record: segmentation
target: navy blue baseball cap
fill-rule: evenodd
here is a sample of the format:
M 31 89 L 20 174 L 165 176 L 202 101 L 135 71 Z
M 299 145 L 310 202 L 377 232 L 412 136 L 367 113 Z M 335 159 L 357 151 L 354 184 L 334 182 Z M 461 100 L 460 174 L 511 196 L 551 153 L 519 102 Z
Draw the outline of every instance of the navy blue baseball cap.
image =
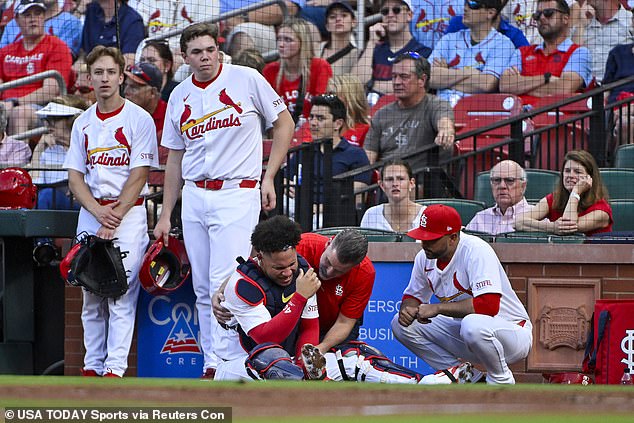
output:
M 328 16 L 331 11 L 335 8 L 339 8 L 343 9 L 348 12 L 354 17 L 356 17 L 355 11 L 351 5 L 347 2 L 343 1 L 335 1 L 328 6 L 326 10 L 326 16 Z

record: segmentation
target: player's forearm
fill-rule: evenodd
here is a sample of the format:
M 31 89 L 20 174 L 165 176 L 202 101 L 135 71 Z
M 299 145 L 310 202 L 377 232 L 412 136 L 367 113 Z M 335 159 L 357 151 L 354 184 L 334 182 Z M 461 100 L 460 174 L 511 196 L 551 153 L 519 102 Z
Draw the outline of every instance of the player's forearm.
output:
M 119 201 L 115 209 L 121 213 L 121 215 L 125 215 L 135 204 L 141 192 L 147 181 L 149 173 L 149 166 L 143 166 L 131 169 L 130 174 L 123 187 L 118 198 Z
M 161 215 L 161 217 L 166 216 L 168 220 L 170 218 L 183 184 L 181 164 L 184 153 L 184 150 L 170 150 L 168 156 L 165 173 L 163 193 L 163 205 Z
M 461 318 L 474 313 L 473 301 L 471 298 L 466 300 L 455 302 L 445 302 L 436 304 L 438 313 L 450 317 Z
M 301 317 L 302 312 L 308 300 L 296 292 L 295 293 L 285 307 L 283 312 L 279 313 L 270 320 L 255 327 L 248 332 L 248 336 L 252 338 L 258 344 L 266 342 L 281 343 L 287 338 L 295 327 Z
M 295 357 L 299 357 L 301 353 L 301 349 L 303 345 L 307 344 L 316 345 L 319 341 L 319 318 L 306 319 L 302 318 L 300 322 L 299 334 L 297 339 L 296 346 Z
M 89 187 L 84 180 L 84 174 L 73 169 L 69 169 L 68 172 L 69 179 L 68 180 L 69 188 L 82 207 L 95 216 L 95 210 L 99 205 L 92 193 Z
M 290 145 L 290 141 L 293 135 L 294 127 L 294 123 L 290 114 L 286 109 L 278 115 L 278 119 L 273 123 L 273 142 L 264 178 L 273 179 L 280 168 L 285 159 Z
M 500 79 L 499 91 L 502 92 L 516 94 L 524 94 L 537 88 L 544 84 L 544 79 L 543 75 L 533 76 L 523 76 L 519 74 L 514 74 L 505 72 Z
M 341 343 L 347 339 L 351 332 L 357 320 L 355 319 L 350 319 L 340 314 L 335 323 L 325 335 L 317 347 L 323 353 L 327 352 L 332 347 Z

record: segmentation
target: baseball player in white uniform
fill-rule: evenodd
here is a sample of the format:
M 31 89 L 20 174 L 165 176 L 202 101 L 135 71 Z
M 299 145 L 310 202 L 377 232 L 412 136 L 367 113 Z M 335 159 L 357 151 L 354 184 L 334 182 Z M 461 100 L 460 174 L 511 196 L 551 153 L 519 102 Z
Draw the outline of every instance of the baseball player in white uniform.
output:
M 200 328 L 200 340 L 204 355 L 204 377 L 213 378 L 218 359 L 213 352 L 213 335 L 217 322 L 212 318 L 211 295 L 234 271 L 237 256 L 250 256 L 250 235 L 258 221 L 260 206 L 266 211 L 273 209 L 276 203 L 273 179 L 286 155 L 294 127 L 293 121 L 283 102 L 262 76 L 254 69 L 220 63 L 218 53 L 218 26 L 211 24 L 194 24 L 185 29 L 181 37 L 181 49 L 186 63 L 190 65 L 193 74 L 176 87 L 170 96 L 161 143 L 170 150 L 166 167 L 163 209 L 154 231 L 155 236 L 167 239 L 172 211 L 182 187 L 182 216 L 184 240 L 192 268 L 192 275 Z M 273 144 L 265 174 L 261 179 L 263 154 L 261 119 L 273 130 Z
M 477 237 L 461 233 L 461 218 L 455 209 L 441 204 L 427 207 L 421 217 L 419 227 L 408 232 L 409 236 L 421 240 L 423 249 L 416 256 L 409 284 L 405 290 L 400 310 L 391 323 L 395 338 L 439 372 L 424 377 L 421 383 L 433 384 L 470 381 L 475 383 L 483 374 L 472 366 L 469 362 L 481 364 L 486 370 L 486 382 L 490 384 L 514 384 L 515 380 L 508 366 L 527 357 L 532 344 L 532 327 L 528 314 L 512 288 L 500 262 L 490 245 Z M 439 299 L 441 303 L 429 304 L 432 294 Z
M 158 167 L 158 152 L 155 127 L 152 117 L 143 109 L 120 96 L 119 90 L 124 78 L 124 57 L 117 48 L 97 46 L 86 58 L 97 103 L 80 115 L 73 124 L 70 147 L 63 166 L 68 169 L 69 187 L 81 205 L 77 230 L 77 234 L 84 232 L 114 241 L 127 256 L 122 260 L 128 276 L 129 289 L 121 298 L 106 299 L 83 290 L 82 320 L 86 353 L 82 373 L 87 376 L 122 377 L 127 369 L 127 360 L 134 328 L 139 285 L 138 272 L 149 240 L 146 209 L 143 196 L 149 191 L 146 183 L 150 167 Z

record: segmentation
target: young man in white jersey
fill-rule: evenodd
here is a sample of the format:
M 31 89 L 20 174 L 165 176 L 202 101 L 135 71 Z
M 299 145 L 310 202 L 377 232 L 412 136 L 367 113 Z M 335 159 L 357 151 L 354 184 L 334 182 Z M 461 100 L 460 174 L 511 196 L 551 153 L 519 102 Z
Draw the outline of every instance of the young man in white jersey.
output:
M 532 343 L 532 325 L 524 307 L 513 290 L 500 262 L 490 245 L 477 237 L 460 233 L 462 222 L 456 209 L 440 204 L 427 207 L 421 217 L 419 227 L 408 232 L 409 236 L 421 240 L 423 249 L 416 256 L 409 284 L 404 293 L 399 313 L 394 318 L 391 325 L 395 336 L 404 345 L 439 372 L 423 377 L 420 383 L 429 384 L 476 382 L 483 376 L 480 371 L 472 367 L 471 363 L 478 363 L 486 369 L 486 382 L 490 384 L 514 384 L 515 380 L 508 366 L 525 358 L 529 353 Z M 439 299 L 441 303 L 429 304 L 433 294 Z
M 267 212 L 277 205 L 273 179 L 286 155 L 294 129 L 293 121 L 283 102 L 263 77 L 254 69 L 220 63 L 217 39 L 219 30 L 215 24 L 192 24 L 182 33 L 180 44 L 185 62 L 190 65 L 193 74 L 174 89 L 168 103 L 161 145 L 170 149 L 166 167 L 163 209 L 154 231 L 156 237 L 163 237 L 165 241 L 171 228 L 170 217 L 182 187 L 182 216 L 184 240 L 192 268 L 192 277 L 200 326 L 200 341 L 204 355 L 203 377 L 213 378 L 217 365 L 212 336 L 216 329 L 217 321 L 212 317 L 211 294 L 235 271 L 236 257 L 250 257 L 250 236 L 258 220 L 261 206 Z M 265 174 L 262 178 L 262 119 L 268 128 L 273 127 L 273 144 Z
M 119 91 L 124 78 L 125 59 L 119 50 L 113 47 L 96 46 L 86 58 L 90 81 L 94 90 L 97 102 L 77 118 L 73 124 L 70 147 L 63 166 L 68 170 L 69 187 L 82 207 L 79 216 L 77 234 L 84 232 L 106 239 L 113 239 L 122 252 L 128 252 L 123 261 L 128 277 L 128 292 L 117 299 L 103 298 L 83 290 L 82 320 L 86 353 L 82 372 L 84 376 L 122 377 L 127 369 L 127 359 L 133 334 L 139 286 L 138 273 L 148 242 L 147 215 L 143 196 L 149 191 L 146 183 L 150 168 L 158 166 L 156 131 L 152 117 L 143 109 L 120 96 Z

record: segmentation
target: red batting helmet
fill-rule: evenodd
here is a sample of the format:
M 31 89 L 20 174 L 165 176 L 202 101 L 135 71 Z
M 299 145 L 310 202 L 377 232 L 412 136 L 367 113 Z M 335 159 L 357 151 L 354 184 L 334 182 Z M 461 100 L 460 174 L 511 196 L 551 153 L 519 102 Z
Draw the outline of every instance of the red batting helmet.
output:
M 147 292 L 154 295 L 167 294 L 174 291 L 180 287 L 190 274 L 190 266 L 186 251 L 183 242 L 170 234 L 168 245 L 165 245 L 162 238 L 157 239 L 149 248 L 144 257 L 139 274 L 139 278 L 142 286 Z
M 32 180 L 28 172 L 23 169 L 15 167 L 11 167 L 0 170 L 0 209 L 17 209 L 24 208 L 31 209 L 35 207 L 37 200 L 37 187 L 33 185 Z
M 63 280 L 73 285 L 77 286 L 77 283 L 71 271 L 71 264 L 73 260 L 81 248 L 83 244 L 81 241 L 81 239 L 84 233 L 82 233 L 76 237 L 76 242 L 71 248 L 62 260 L 59 266 L 61 275 Z

